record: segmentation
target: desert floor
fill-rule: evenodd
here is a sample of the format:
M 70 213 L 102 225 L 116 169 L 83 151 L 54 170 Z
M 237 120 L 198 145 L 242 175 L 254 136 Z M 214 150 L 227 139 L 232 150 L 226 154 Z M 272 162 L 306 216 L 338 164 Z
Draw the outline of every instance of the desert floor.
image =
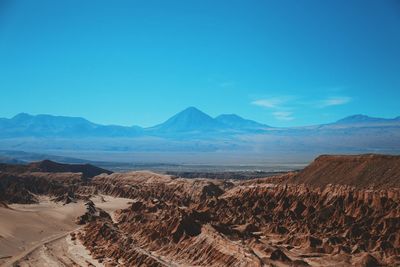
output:
M 49 197 L 40 197 L 40 202 L 37 204 L 13 204 L 6 208 L 0 207 L 0 265 L 5 266 L 10 266 L 17 262 L 20 266 L 63 266 L 67 265 L 86 266 L 90 263 L 96 266 L 102 266 L 98 262 L 92 259 L 88 252 L 78 240 L 72 240 L 70 234 L 71 233 L 79 230 L 80 226 L 75 223 L 76 218 L 85 213 L 86 209 L 83 201 L 72 203 L 65 205 L 58 203 L 52 202 Z M 129 199 L 106 196 L 97 196 L 91 199 L 97 207 L 101 208 L 112 215 L 115 210 L 128 207 Z

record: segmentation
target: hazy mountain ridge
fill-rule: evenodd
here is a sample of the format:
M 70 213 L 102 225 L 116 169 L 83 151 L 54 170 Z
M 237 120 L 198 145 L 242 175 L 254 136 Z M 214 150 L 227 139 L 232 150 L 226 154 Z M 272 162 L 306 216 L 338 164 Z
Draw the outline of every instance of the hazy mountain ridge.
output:
M 29 136 L 36 137 L 70 137 L 105 136 L 109 137 L 134 136 L 141 132 L 141 128 L 136 126 L 128 127 L 113 125 L 102 125 L 94 123 L 80 117 L 57 116 L 42 114 L 34 116 L 26 113 L 20 113 L 10 119 L 0 119 L 0 137 L 25 137 Z
M 383 118 L 372 117 L 365 115 L 361 114 L 358 114 L 350 116 L 344 118 L 337 121 L 336 120 L 336 124 L 342 124 L 361 123 L 397 123 L 395 122 L 400 123 L 400 116 L 391 119 Z
M 173 116 L 164 122 L 155 126 L 144 128 L 137 126 L 132 127 L 113 125 L 105 125 L 97 124 L 83 118 L 79 117 L 56 116 L 43 114 L 34 116 L 26 113 L 21 113 L 10 119 L 0 118 L 0 137 L 7 137 L 11 138 L 20 137 L 60 137 L 64 138 L 85 137 L 132 137 L 152 135 L 162 136 L 165 135 L 170 136 L 176 134 L 187 134 L 192 133 L 213 134 L 218 133 L 228 135 L 228 134 L 249 133 L 266 133 L 274 127 L 251 120 L 243 118 L 235 114 L 223 114 L 214 118 L 194 107 L 190 107 Z M 351 126 L 385 124 L 400 126 L 400 117 L 389 119 L 369 117 L 369 116 L 358 114 L 346 117 L 333 123 L 318 125 L 316 126 L 334 126 L 339 125 Z M 282 131 L 297 131 L 309 128 L 307 125 L 303 127 L 283 128 L 274 129 Z
M 94 123 L 79 117 L 73 117 L 46 115 L 37 115 L 35 116 L 24 113 L 19 114 L 10 119 L 0 118 L 0 137 L 7 137 L 65 137 L 131 137 L 151 135 L 167 135 L 184 133 L 198 133 L 227 132 L 263 130 L 269 126 L 250 120 L 245 119 L 235 114 L 221 115 L 214 118 L 201 111 L 194 107 L 190 107 L 173 116 L 164 122 L 155 126 L 144 128 L 137 126 L 130 127 L 114 125 L 103 125 Z
M 94 153 L 116 152 L 121 153 L 139 152 L 150 153 L 201 153 L 208 152 L 248 154 L 290 154 L 303 155 L 307 154 L 313 156 L 323 153 L 400 153 L 400 118 L 386 119 L 374 118 L 363 115 L 353 115 L 333 123 L 310 126 L 283 128 L 273 127 L 242 118 L 234 114 L 218 116 L 214 118 L 195 108 L 190 107 L 175 115 L 161 124 L 148 128 L 100 125 L 81 118 L 44 115 L 33 116 L 26 114 L 20 114 L 10 119 L 0 119 L 0 150 L 20 150 L 34 152 L 48 152 L 52 154 L 58 154 L 63 151 L 90 151 Z
M 210 116 L 194 107 L 190 107 L 186 109 L 173 116 L 163 123 L 160 124 L 153 127 L 147 129 L 151 131 L 164 132 L 180 132 L 203 131 L 208 131 L 221 130 L 225 126 Z
M 256 122 L 256 121 L 245 119 L 235 114 L 223 114 L 216 117 L 215 120 L 230 127 L 234 129 L 262 129 L 269 128 L 270 126 Z

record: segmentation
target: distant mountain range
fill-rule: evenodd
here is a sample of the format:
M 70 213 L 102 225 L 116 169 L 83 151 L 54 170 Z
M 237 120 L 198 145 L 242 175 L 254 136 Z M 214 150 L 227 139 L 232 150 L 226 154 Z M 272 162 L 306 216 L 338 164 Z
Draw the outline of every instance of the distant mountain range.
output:
M 212 118 L 212 117 L 194 107 L 190 107 L 175 115 L 163 123 L 147 129 L 151 131 L 164 132 L 180 132 L 203 131 L 211 131 L 223 129 L 227 128 L 227 125 L 225 125 Z
M 83 118 L 77 117 L 71 117 L 47 115 L 39 115 L 33 116 L 25 113 L 21 113 L 10 119 L 0 119 L 0 137 L 25 137 L 29 136 L 36 137 L 96 137 L 106 136 L 110 137 L 133 136 L 141 132 L 141 127 L 127 127 L 111 125 L 107 126 L 93 123 Z
M 246 119 L 234 114 L 223 114 L 214 118 L 193 107 L 189 107 L 160 124 L 146 128 L 135 126 L 129 127 L 113 125 L 102 125 L 91 122 L 83 118 L 46 115 L 38 115 L 34 116 L 24 113 L 19 114 L 10 119 L 0 119 L 0 150 L 15 151 L 24 151 L 81 158 L 83 152 L 91 154 L 85 158 L 93 160 L 109 160 L 98 156 L 107 153 L 125 153 L 128 161 L 133 157 L 139 157 L 138 161 L 147 158 L 150 162 L 156 158 L 171 159 L 182 152 L 189 153 L 217 153 L 228 160 L 233 157 L 233 153 L 249 158 L 249 155 L 268 155 L 273 158 L 277 155 L 298 155 L 301 159 L 305 154 L 310 158 L 319 154 L 338 153 L 400 153 L 400 116 L 392 119 L 375 118 L 364 115 L 353 115 L 331 123 L 299 127 L 291 127 L 283 128 L 270 126 Z M 183 155 L 179 160 L 183 162 L 188 158 Z M 147 153 L 139 156 L 128 153 Z M 14 160 L 11 158 L 3 158 L 4 161 Z M 173 157 L 166 153 L 174 153 Z
M 355 115 L 352 115 L 337 121 L 336 124 L 352 124 L 375 123 L 396 123 L 400 122 L 400 116 L 397 117 L 392 119 L 379 118 L 371 117 L 365 115 L 359 114 Z
M 47 115 L 37 115 L 35 116 L 24 113 L 19 114 L 10 119 L 0 118 L 0 137 L 5 138 L 28 137 L 59 137 L 66 138 L 89 137 L 133 137 L 150 135 L 153 136 L 174 135 L 208 133 L 230 134 L 247 133 L 258 133 L 267 132 L 273 128 L 268 125 L 262 124 L 252 120 L 245 119 L 235 114 L 223 114 L 214 118 L 194 107 L 189 107 L 162 123 L 153 127 L 143 128 L 136 126 L 129 127 L 114 125 L 100 125 L 79 117 L 71 117 Z M 326 125 L 332 125 L 389 124 L 400 125 L 400 117 L 392 119 L 375 118 L 364 115 L 353 115 Z M 292 128 L 284 128 L 289 131 Z
M 242 131 L 242 132 L 267 129 L 269 126 L 250 120 L 245 119 L 235 114 L 223 114 L 214 118 L 194 107 L 190 107 L 175 115 L 163 123 L 146 129 L 147 132 L 152 132 L 157 135 L 165 133 L 189 133 L 214 132 Z

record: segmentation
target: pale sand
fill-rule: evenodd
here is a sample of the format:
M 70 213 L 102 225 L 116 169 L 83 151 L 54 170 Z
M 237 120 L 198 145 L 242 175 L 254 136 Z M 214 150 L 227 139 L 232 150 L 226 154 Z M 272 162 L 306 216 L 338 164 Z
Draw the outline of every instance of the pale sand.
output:
M 69 266 L 74 264 L 64 265 L 63 259 L 66 263 L 68 258 L 77 266 L 88 266 L 88 262 L 92 260 L 89 254 L 79 242 L 73 242 L 70 240 L 69 233 L 78 230 L 79 226 L 75 224 L 75 219 L 86 212 L 86 208 L 84 202 L 72 203 L 65 205 L 58 203 L 51 202 L 48 197 L 40 197 L 40 204 L 31 204 L 27 205 L 17 204 L 8 205 L 12 209 L 0 208 L 0 266 L 9 266 L 16 262 L 22 266 Z M 97 196 L 92 199 L 96 206 L 103 209 L 112 215 L 115 210 L 128 207 L 128 203 L 131 199 L 117 198 L 106 196 Z M 95 266 L 102 266 L 95 262 L 93 261 Z M 54 263 L 61 259 L 58 264 Z
M 93 266 L 100 267 L 104 265 L 102 264 L 92 258 L 87 249 L 77 240 L 72 240 L 70 235 L 68 234 L 61 238 L 55 240 L 51 242 L 43 244 L 17 262 L 19 266 L 23 267 L 40 266 L 56 266 L 54 267 L 63 266 Z

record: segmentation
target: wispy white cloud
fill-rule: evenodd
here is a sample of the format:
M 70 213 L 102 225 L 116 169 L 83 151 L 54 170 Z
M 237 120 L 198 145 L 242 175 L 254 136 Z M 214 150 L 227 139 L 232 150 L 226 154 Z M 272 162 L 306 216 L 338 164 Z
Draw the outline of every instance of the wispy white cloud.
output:
M 286 121 L 294 120 L 293 113 L 294 112 L 288 111 L 293 109 L 290 104 L 294 104 L 290 102 L 296 97 L 292 96 L 274 96 L 276 97 L 265 98 L 256 100 L 252 102 L 251 103 L 251 104 L 265 108 L 270 109 L 274 112 L 270 113 L 276 118 L 274 119 Z
M 341 96 L 339 97 L 330 97 L 319 102 L 318 107 L 322 108 L 326 107 L 342 105 L 349 103 L 351 100 L 351 98 L 346 96 Z
M 251 102 L 251 104 L 264 108 L 270 111 L 270 116 L 272 116 L 277 120 L 286 121 L 290 121 L 295 120 L 297 116 L 294 115 L 298 112 L 298 116 L 305 112 L 312 112 L 321 109 L 329 107 L 345 105 L 352 101 L 352 97 L 346 96 L 344 91 L 347 87 L 336 87 L 334 88 L 329 88 L 325 90 L 325 94 L 316 99 L 317 98 L 309 96 L 289 95 L 278 95 L 266 97 L 262 97 L 258 98 Z
M 254 105 L 260 106 L 266 108 L 278 108 L 287 101 L 287 97 L 273 97 L 271 98 L 259 99 L 252 102 L 250 102 Z
M 276 119 L 280 120 L 284 120 L 287 121 L 294 120 L 293 114 L 292 112 L 284 111 L 277 111 L 272 113 Z

